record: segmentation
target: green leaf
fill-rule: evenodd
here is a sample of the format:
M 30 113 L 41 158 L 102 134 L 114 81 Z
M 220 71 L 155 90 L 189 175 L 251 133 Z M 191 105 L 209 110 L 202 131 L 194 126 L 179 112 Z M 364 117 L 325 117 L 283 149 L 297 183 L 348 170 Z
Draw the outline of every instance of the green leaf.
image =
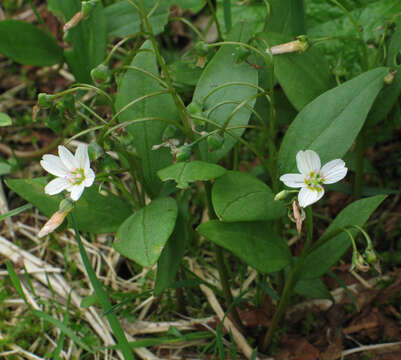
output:
M 303 1 L 283 0 L 269 0 L 271 11 L 268 24 L 267 31 L 272 32 L 291 35 L 296 35 L 305 34 L 305 18 L 304 3 Z
M 277 55 L 273 57 L 274 61 L 274 73 L 277 79 L 291 103 L 299 111 L 318 96 L 333 87 L 335 83 L 330 70 L 328 64 L 317 47 L 312 46 L 303 53 L 297 52 Z M 276 33 L 262 33 L 257 35 L 266 40 L 269 46 L 273 46 L 294 40 L 289 36 Z
M 197 229 L 201 235 L 220 246 L 230 251 L 241 259 L 247 264 L 264 273 L 268 273 L 278 271 L 285 267 L 289 262 L 291 257 L 287 244 L 273 231 L 272 225 L 268 222 L 248 222 L 224 223 L 217 220 L 214 220 L 201 224 Z
M 314 278 L 322 275 L 329 271 L 331 267 L 339 260 L 351 245 L 351 241 L 346 233 L 340 232 L 339 234 L 331 238 L 327 242 L 320 246 L 315 245 L 316 249 L 306 256 L 303 269 L 301 269 L 301 273 L 302 278 Z M 332 234 L 341 229 L 351 225 L 356 225 L 363 226 L 370 216 L 386 197 L 381 194 L 376 196 L 356 201 L 347 206 L 333 221 L 319 240 L 317 244 L 321 243 Z M 356 229 L 347 229 L 355 236 L 357 232 Z
M 118 230 L 114 247 L 118 252 L 141 265 L 145 267 L 153 266 L 161 255 L 163 248 L 174 229 L 177 216 L 177 205 L 174 199 L 170 198 L 159 198 L 154 200 L 148 205 L 135 213 L 125 220 Z
M 226 173 L 226 169 L 218 165 L 205 162 L 201 161 L 192 161 L 190 162 L 180 162 L 158 171 L 157 174 L 163 182 L 164 181 L 173 180 L 177 183 L 177 187 L 183 189 L 188 187 L 188 183 L 196 181 L 206 181 L 214 179 L 220 177 Z
M 186 247 L 189 242 L 192 230 L 189 223 L 190 219 L 189 204 L 191 193 L 191 191 L 187 191 L 183 197 L 178 202 L 178 214 L 174 230 L 167 242 L 158 261 L 155 285 L 154 288 L 154 293 L 157 297 L 166 289 L 172 286 L 173 283 L 180 266 Z
M 401 94 L 401 63 L 397 62 L 397 57 L 401 50 L 401 21 L 399 21 L 396 30 L 392 36 L 388 49 L 387 64 L 391 69 L 397 71 L 391 84 L 385 86 L 378 96 L 370 112 L 366 121 L 369 126 L 373 126 L 384 120 L 397 103 L 397 100 Z
M 40 29 L 36 26 L 26 22 L 12 19 L 0 21 L 0 53 L 21 64 L 37 66 L 48 66 L 63 62 L 63 51 L 55 39 Z
M 234 109 L 242 102 L 256 94 L 257 90 L 253 85 L 258 85 L 258 72 L 246 63 L 235 64 L 235 46 L 231 45 L 224 45 L 218 51 L 207 65 L 200 78 L 194 92 L 193 101 L 202 105 L 204 112 L 208 114 L 209 119 L 221 125 L 223 125 Z M 202 141 L 199 145 L 202 160 L 215 163 L 228 153 L 237 141 L 230 135 L 224 132 L 224 143 L 221 148 L 209 153 L 206 141 Z M 234 126 L 247 125 L 252 112 L 244 106 L 234 114 L 227 127 Z M 249 27 L 246 24 L 242 23 L 234 27 L 229 39 L 233 41 L 247 41 L 251 34 Z M 204 100 L 209 93 L 221 85 L 232 83 L 233 82 L 249 83 L 250 85 L 230 85 L 222 88 L 216 91 Z M 244 129 L 229 130 L 238 136 L 243 135 Z M 216 126 L 208 125 L 207 131 L 215 130 Z M 248 106 L 253 107 L 255 99 L 248 101 Z M 211 112 L 208 111 L 217 104 L 221 104 Z
M 215 181 L 212 190 L 212 201 L 215 212 L 219 219 L 227 222 L 250 221 L 259 221 L 276 219 L 285 215 L 286 210 L 282 202 L 274 200 L 274 195 L 269 187 L 251 174 L 237 171 L 230 171 Z
M 363 125 L 370 108 L 384 83 L 384 78 L 388 72 L 388 68 L 376 68 L 326 92 L 304 107 L 287 130 L 281 145 L 278 158 L 280 174 L 295 172 L 296 166 L 296 155 L 298 151 L 309 149 L 316 151 L 319 155 L 323 164 L 335 158 L 340 158 L 348 151 Z
M 107 42 L 107 25 L 106 20 L 101 2 L 99 1 L 96 6 L 87 19 L 82 20 L 75 26 L 68 30 L 65 39 L 72 45 L 72 49 L 65 51 L 65 56 L 68 64 L 77 81 L 87 83 L 93 83 L 89 72 L 102 62 L 106 58 Z M 48 0 L 48 7 L 54 14 L 62 17 L 67 23 L 77 12 L 81 10 L 81 0 Z
M 75 217 L 80 230 L 95 233 L 104 233 L 116 231 L 120 224 L 130 215 L 131 211 L 127 204 L 115 196 L 111 194 L 104 196 L 99 193 L 95 186 L 86 189 L 81 197 L 76 203 L 73 213 Z M 35 179 L 8 179 L 6 182 L 8 186 L 20 196 L 38 208 L 45 216 L 50 217 L 58 210 L 59 203 L 64 197 L 60 195 L 50 196 L 44 193 L 44 188 L 47 183 L 46 178 L 37 178 Z
M 158 120 L 152 120 L 150 121 L 143 121 L 127 126 L 127 131 L 132 135 L 137 152 L 141 159 L 145 184 L 148 190 L 152 196 L 156 196 L 160 191 L 162 184 L 156 173 L 173 162 L 173 158 L 168 148 L 162 147 L 156 150 L 152 150 L 152 146 L 163 143 L 163 133 L 168 123 Z M 178 118 L 178 113 L 171 95 L 169 94 L 160 94 L 138 102 L 133 106 L 128 107 L 119 117 L 120 122 L 128 121 L 140 118 L 157 117 L 162 117 L 175 122 Z M 116 109 L 119 110 L 132 101 L 138 98 L 154 92 L 159 91 L 164 89 L 157 80 L 139 71 L 130 69 L 124 75 L 121 80 L 116 98 Z M 159 77 L 158 68 L 152 46 L 150 41 L 146 41 L 142 46 L 140 52 L 136 55 L 131 64 Z
M 8 115 L 4 113 L 0 113 L 0 127 L 8 126 L 12 125 L 12 120 Z
M 127 1 L 119 1 L 105 8 L 104 13 L 107 19 L 108 35 L 114 37 L 123 37 L 137 33 L 141 31 L 141 19 L 135 7 Z M 148 14 L 151 12 L 149 19 L 153 31 L 156 36 L 164 31 L 164 26 L 166 25 L 169 13 L 169 7 L 167 1 L 145 0 L 144 3 L 145 9 Z
M 362 63 L 361 59 L 362 53 L 361 48 L 361 44 L 358 38 L 357 30 L 346 13 L 332 2 L 325 0 L 313 0 L 307 7 L 308 36 L 311 38 L 332 37 L 340 37 L 340 39 L 321 42 L 319 45 L 325 55 L 330 58 L 330 62 L 333 67 L 337 66 L 339 61 L 351 76 L 361 72 Z M 386 19 L 390 19 L 397 13 L 401 12 L 401 2 L 398 0 L 353 0 L 342 1 L 339 2 L 345 7 L 361 29 L 365 41 L 371 40 L 376 42 L 382 33 Z M 375 55 L 376 47 L 368 48 L 373 56 Z
M 294 289 L 297 294 L 302 295 L 308 298 L 319 299 L 327 299 L 331 300 L 333 299 L 330 292 L 325 284 L 318 278 L 311 279 L 302 279 L 298 281 Z
M 266 16 L 267 15 L 266 6 L 263 2 L 242 2 L 232 1 L 231 5 L 232 23 L 235 25 L 241 22 L 247 22 L 248 24 L 252 24 L 252 35 L 263 30 L 264 25 Z M 223 0 L 218 0 L 217 5 L 217 18 L 223 32 L 226 33 L 227 29 L 225 28 Z

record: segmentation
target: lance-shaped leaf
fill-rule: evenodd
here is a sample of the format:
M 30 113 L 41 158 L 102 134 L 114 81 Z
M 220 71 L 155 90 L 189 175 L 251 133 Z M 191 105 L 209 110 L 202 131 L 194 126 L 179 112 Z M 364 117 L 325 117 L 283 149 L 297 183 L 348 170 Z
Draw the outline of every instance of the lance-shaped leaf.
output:
M 139 121 L 127 126 L 127 131 L 132 135 L 135 147 L 140 157 L 145 181 L 145 185 L 151 196 L 157 196 L 162 184 L 156 173 L 159 170 L 171 164 L 174 159 L 167 148 L 163 147 L 153 151 L 152 147 L 162 143 L 163 132 L 168 124 L 160 120 L 151 120 L 147 121 Z M 120 122 L 131 121 L 137 119 L 150 118 L 155 117 L 168 119 L 173 121 L 178 119 L 178 113 L 171 95 L 169 94 L 158 94 L 137 102 L 122 112 L 119 117 Z M 145 73 L 134 69 L 129 69 L 124 75 L 121 80 L 118 93 L 116 99 L 116 109 L 120 110 L 125 106 L 136 99 L 164 89 L 157 80 Z M 141 69 L 156 76 L 159 76 L 156 59 L 151 42 L 147 41 L 142 45 L 141 50 L 132 61 L 131 65 Z
M 163 248 L 174 229 L 177 216 L 177 205 L 175 200 L 171 198 L 159 198 L 154 200 L 148 205 L 135 213 L 125 220 L 118 230 L 114 247 L 119 253 L 136 262 L 142 266 L 147 267 L 154 265 L 162 253 Z
M 230 251 L 249 265 L 264 273 L 279 271 L 290 262 L 291 255 L 287 245 L 274 231 L 272 225 L 268 222 L 246 222 L 224 223 L 217 220 L 214 220 L 201 224 L 197 229 L 201 235 L 220 246 Z
M 201 161 L 193 161 L 189 162 L 180 162 L 158 171 L 158 175 L 162 181 L 174 180 L 177 184 L 177 187 L 182 189 L 188 187 L 188 183 L 196 181 L 206 181 L 214 179 L 220 177 L 226 173 L 226 169 L 218 165 L 205 162 Z
M 370 108 L 384 83 L 384 78 L 388 72 L 388 68 L 376 68 L 357 77 L 337 87 L 326 92 L 304 107 L 287 130 L 281 145 L 279 153 L 279 170 L 280 174 L 290 173 L 296 171 L 296 155 L 298 151 L 309 149 L 316 151 L 319 155 L 323 164 L 335 158 L 340 158 L 348 151 L 363 125 Z
M 39 66 L 48 66 L 63 62 L 63 49 L 58 45 L 56 40 L 36 26 L 26 22 L 11 19 L 0 21 L 0 53 L 19 63 L 28 65 Z
M 252 112 L 246 107 L 253 107 L 255 99 L 251 97 L 257 93 L 258 75 L 257 71 L 244 62 L 240 63 L 235 62 L 235 45 L 223 45 L 214 56 L 203 72 L 199 80 L 194 93 L 193 100 L 203 106 L 204 113 L 208 114 L 208 118 L 222 126 L 242 101 L 246 103 L 234 114 L 229 122 L 228 127 L 236 126 L 247 125 Z M 206 141 L 202 141 L 199 145 L 202 159 L 209 162 L 217 162 L 233 147 L 237 140 L 227 133 L 224 133 L 224 143 L 222 147 L 215 151 L 209 152 Z M 250 36 L 250 32 L 249 25 L 240 22 L 232 31 L 229 37 L 230 41 L 247 41 Z M 236 135 L 241 136 L 244 131 L 244 128 L 229 130 Z M 212 125 L 208 125 L 207 131 L 215 130 L 217 128 Z M 239 82 L 243 84 L 235 84 Z
M 250 174 L 237 171 L 232 171 L 217 179 L 212 188 L 212 202 L 215 211 L 220 220 L 228 222 L 249 221 L 257 221 L 270 220 L 279 218 L 285 214 L 286 210 L 282 202 L 274 200 L 274 195 L 269 187 L 264 183 Z

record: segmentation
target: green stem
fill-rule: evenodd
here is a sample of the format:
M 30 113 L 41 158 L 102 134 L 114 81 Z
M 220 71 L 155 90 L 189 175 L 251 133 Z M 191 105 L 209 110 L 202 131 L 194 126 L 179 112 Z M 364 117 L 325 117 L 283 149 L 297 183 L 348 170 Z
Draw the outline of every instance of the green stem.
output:
M 95 292 L 98 301 L 102 307 L 104 313 L 105 313 L 118 345 L 123 355 L 125 360 L 132 360 L 135 358 L 122 328 L 114 312 L 110 311 L 112 307 L 107 294 L 97 277 L 91 265 L 85 248 L 80 237 L 74 217 L 70 212 L 69 217 L 75 231 L 75 235 L 81 257 L 85 267 L 87 274 Z
M 307 229 L 306 240 L 303 250 L 300 257 L 290 272 L 286 281 L 280 300 L 278 307 L 274 315 L 271 323 L 268 330 L 265 335 L 262 345 L 262 351 L 266 351 L 270 345 L 274 334 L 281 320 L 284 315 L 287 308 L 294 288 L 299 278 L 299 271 L 303 265 L 307 252 L 311 243 L 313 231 L 313 217 L 311 207 L 305 208 L 306 216 L 306 225 Z
M 364 131 L 362 130 L 359 134 L 356 140 L 356 164 L 353 190 L 354 200 L 357 200 L 361 198 L 362 194 L 363 179 L 364 171 Z
M 207 0 L 208 6 L 211 13 L 212 13 L 212 17 L 216 25 L 218 36 L 219 39 L 223 39 L 223 38 L 219 22 L 218 21 L 215 9 L 214 8 L 211 0 Z
M 231 30 L 232 24 L 231 4 L 231 0 L 223 0 L 223 2 L 224 18 L 226 31 L 228 32 Z
M 243 326 L 236 308 L 235 306 L 231 306 L 233 302 L 233 297 L 232 295 L 228 278 L 227 270 L 225 266 L 223 249 L 217 245 L 215 245 L 216 264 L 222 288 L 226 303 L 227 308 L 231 308 L 232 315 L 234 320 L 239 327 L 243 329 Z M 206 198 L 209 217 L 211 219 L 218 219 L 214 211 L 211 201 L 211 185 L 208 181 L 205 185 Z

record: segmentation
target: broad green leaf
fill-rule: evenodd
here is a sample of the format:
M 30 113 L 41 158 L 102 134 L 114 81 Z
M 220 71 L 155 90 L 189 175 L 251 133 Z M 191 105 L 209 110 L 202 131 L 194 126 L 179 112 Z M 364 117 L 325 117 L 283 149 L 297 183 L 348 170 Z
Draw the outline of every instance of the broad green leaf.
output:
M 96 8 L 92 11 L 87 19 L 83 19 L 75 26 L 68 31 L 65 38 L 73 47 L 69 50 L 65 50 L 65 55 L 68 64 L 77 81 L 87 83 L 93 83 L 89 72 L 106 58 L 107 42 L 107 25 L 101 2 L 98 2 Z M 81 0 L 48 0 L 48 7 L 54 14 L 62 17 L 65 22 L 69 21 L 77 12 L 81 10 Z
M 219 219 L 226 222 L 253 221 L 259 221 L 276 219 L 281 217 L 286 213 L 286 209 L 281 201 L 274 201 L 274 195 L 269 187 L 251 174 L 237 171 L 231 171 L 216 180 L 212 189 L 212 201 L 215 212 Z
M 176 163 L 168 167 L 158 171 L 157 173 L 159 177 L 162 181 L 174 180 L 177 184 L 177 187 L 182 189 L 188 187 L 188 183 L 196 181 L 206 181 L 214 179 L 220 177 L 226 173 L 226 169 L 218 165 L 205 162 L 201 161 L 192 161 L 190 162 L 182 162 Z
M 302 279 L 298 281 L 294 289 L 297 294 L 302 295 L 309 298 L 320 299 L 327 299 L 331 300 L 333 299 L 326 285 L 318 278 L 314 278 L 312 279 Z
M 8 126 L 12 125 L 12 120 L 8 115 L 4 113 L 0 113 L 0 127 Z
M 341 61 L 341 66 L 347 68 L 348 74 L 352 76 L 361 72 L 363 55 L 358 37 L 357 30 L 346 13 L 332 2 L 325 0 L 315 0 L 306 2 L 307 18 L 307 33 L 310 38 L 333 37 L 340 37 L 340 39 L 327 41 L 320 43 L 319 46 L 325 54 L 329 57 L 331 65 L 335 68 Z M 384 27 L 385 21 L 401 11 L 401 2 L 398 0 L 349 0 L 340 2 L 348 11 L 357 24 L 362 30 L 364 41 L 370 40 L 375 41 L 381 36 Z M 374 57 L 376 49 L 367 47 Z
M 158 120 L 151 120 L 149 121 L 143 121 L 127 126 L 127 131 L 132 135 L 137 152 L 141 159 L 145 181 L 145 185 L 152 196 L 156 196 L 159 192 L 162 184 L 156 173 L 159 170 L 169 165 L 173 162 L 173 158 L 170 152 L 167 148 L 163 147 L 153 151 L 152 146 L 163 143 L 163 133 L 168 123 Z M 119 122 L 129 121 L 142 118 L 157 117 L 161 117 L 175 122 L 178 118 L 178 113 L 171 95 L 169 94 L 159 94 L 138 102 L 126 109 L 119 117 Z M 164 89 L 158 81 L 140 71 L 129 69 L 123 76 L 119 85 L 119 90 L 116 97 L 116 109 L 119 110 L 134 100 L 141 97 Z M 140 52 L 136 55 L 131 64 L 159 77 L 158 68 L 152 46 L 150 41 L 146 41 L 142 46 Z
M 128 205 L 117 197 L 111 194 L 105 196 L 100 194 L 95 186 L 86 189 L 81 197 L 76 203 L 73 213 L 78 225 L 79 230 L 95 233 L 101 233 L 114 232 L 126 218 L 130 215 L 131 211 Z M 54 214 L 58 209 L 59 203 L 64 197 L 61 195 L 50 196 L 44 193 L 44 187 L 47 182 L 46 178 L 37 178 L 33 179 L 7 179 L 6 184 L 19 195 L 39 209 L 42 213 L 48 217 Z
M 268 273 L 278 271 L 285 267 L 289 262 L 291 258 L 290 252 L 287 245 L 274 231 L 270 222 L 248 222 L 224 223 L 217 220 L 214 220 L 201 224 L 197 229 L 201 235 L 220 246 L 230 251 L 241 259 L 247 264 L 264 273 Z
M 388 49 L 387 65 L 396 72 L 393 80 L 391 84 L 385 86 L 378 96 L 369 114 L 366 122 L 369 126 L 373 126 L 385 119 L 396 104 L 397 100 L 401 94 L 401 63 L 397 59 L 401 50 L 401 21 L 399 21 L 396 30 L 392 36 Z
M 242 2 L 232 1 L 231 5 L 232 23 L 235 27 L 237 23 L 244 22 L 252 25 L 252 35 L 263 30 L 267 13 L 266 3 L 260 2 Z M 223 0 L 217 0 L 217 18 L 223 32 L 225 33 L 228 31 L 225 27 L 224 15 L 223 6 Z
M 21 64 L 37 66 L 48 66 L 63 62 L 63 51 L 55 39 L 36 26 L 26 22 L 12 19 L 0 21 L 0 53 Z
M 114 37 L 123 37 L 137 33 L 141 31 L 141 19 L 135 7 L 127 1 L 120 1 L 108 6 L 104 9 L 104 13 L 107 19 L 108 35 Z M 163 31 L 168 19 L 169 11 L 168 3 L 165 1 L 149 0 L 145 0 L 144 3 L 147 14 L 151 25 L 155 35 L 159 34 Z
M 305 34 L 305 18 L 304 1 L 284 0 L 269 0 L 271 11 L 267 28 L 267 31 L 272 32 L 291 35 L 298 35 Z
M 166 289 L 170 287 L 173 283 L 185 252 L 186 247 L 190 240 L 191 232 L 194 231 L 190 227 L 190 213 L 188 208 L 191 194 L 191 191 L 187 191 L 183 197 L 178 202 L 178 214 L 174 231 L 168 240 L 164 248 L 158 261 L 154 292 L 157 297 Z
M 159 258 L 162 252 L 163 248 L 174 229 L 177 216 L 177 205 L 174 199 L 166 197 L 153 200 L 150 204 L 135 213 L 125 220 L 118 230 L 114 247 L 119 253 L 145 267 L 153 266 Z
M 312 46 L 303 53 L 294 53 L 282 54 L 274 56 L 274 73 L 285 93 L 292 104 L 298 111 L 317 97 L 334 86 L 335 84 L 330 71 L 328 64 L 320 52 L 317 47 Z M 263 33 L 258 35 L 264 39 L 271 46 L 285 43 L 294 40 L 289 36 L 276 33 Z
M 323 164 L 335 158 L 340 158 L 348 151 L 363 125 L 370 108 L 384 83 L 384 78 L 388 72 L 388 68 L 375 68 L 324 93 L 303 108 L 288 129 L 282 142 L 279 153 L 279 170 L 280 174 L 290 173 L 296 171 L 296 155 L 298 151 L 309 149 L 316 151 L 319 155 Z
M 258 84 L 258 72 L 245 62 L 238 64 L 235 61 L 235 46 L 231 45 L 223 45 L 213 57 L 204 70 L 195 89 L 193 100 L 202 105 L 204 111 L 208 116 L 209 119 L 221 125 L 225 123 L 227 119 L 237 106 L 242 102 L 250 99 L 246 104 L 252 108 L 256 100 L 250 98 L 256 94 L 257 90 L 254 86 Z M 215 151 L 209 152 L 206 141 L 202 141 L 199 146 L 202 160 L 210 162 L 217 162 L 232 148 L 237 141 L 230 134 L 225 133 L 223 147 Z M 247 41 L 251 33 L 249 28 L 246 24 L 242 23 L 234 27 L 228 39 L 234 41 Z M 250 110 L 243 106 L 240 110 L 235 113 L 227 127 L 247 125 L 251 114 Z M 244 129 L 242 128 L 229 130 L 238 136 L 242 136 Z M 234 82 L 248 83 L 250 85 L 229 85 Z M 217 128 L 208 124 L 207 131 L 215 130 Z M 214 89 L 225 84 L 228 85 L 217 90 Z M 211 91 L 216 91 L 209 96 L 208 96 Z M 209 111 L 213 107 L 213 111 Z
M 305 259 L 303 268 L 301 271 L 302 278 L 313 278 L 318 277 L 326 273 L 344 254 L 351 245 L 351 241 L 346 233 L 342 232 L 329 240 L 311 252 Z M 386 197 L 382 195 L 378 195 L 373 197 L 362 199 L 354 202 L 347 206 L 333 221 L 319 240 L 320 243 L 331 234 L 341 229 L 351 225 L 356 225 L 363 226 L 370 216 Z M 347 229 L 355 236 L 358 231 L 354 229 Z

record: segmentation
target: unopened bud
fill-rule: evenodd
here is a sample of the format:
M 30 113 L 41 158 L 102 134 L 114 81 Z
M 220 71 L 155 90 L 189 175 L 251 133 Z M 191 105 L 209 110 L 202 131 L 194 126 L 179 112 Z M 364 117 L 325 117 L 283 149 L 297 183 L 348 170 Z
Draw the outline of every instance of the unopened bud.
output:
M 219 149 L 223 146 L 224 142 L 224 137 L 222 136 L 218 133 L 214 133 L 213 135 L 208 136 L 207 140 L 208 146 L 209 151 L 215 151 Z
M 358 251 L 354 251 L 352 257 L 352 263 L 351 270 L 355 269 L 363 272 L 367 272 L 369 270 L 369 266 L 367 262 L 366 262 L 364 258 Z
M 367 263 L 372 265 L 376 263 L 378 260 L 377 254 L 376 253 L 373 248 L 367 248 L 365 251 L 364 255 Z
M 298 35 L 297 40 L 282 44 L 271 47 L 266 49 L 266 53 L 274 55 L 296 52 L 305 52 L 309 47 L 309 43 L 306 37 L 304 36 L 299 36 Z
M 189 113 L 194 115 L 198 115 L 202 113 L 202 109 L 201 105 L 197 102 L 196 101 L 192 101 L 187 107 L 187 109 Z
M 207 55 L 209 50 L 209 47 L 207 43 L 203 41 L 199 41 L 196 45 L 195 48 L 196 52 L 198 55 L 203 57 Z
M 78 11 L 64 26 L 63 28 L 63 32 L 65 33 L 70 29 L 76 26 L 83 18 L 83 16 L 82 11 Z
M 393 71 L 389 72 L 384 78 L 384 82 L 388 85 L 391 85 L 393 83 L 395 76 L 397 72 L 398 71 Z
M 289 191 L 287 190 L 282 190 L 282 191 L 276 194 L 274 198 L 275 201 L 283 200 L 289 195 Z
M 179 162 L 183 162 L 190 159 L 192 152 L 192 150 L 190 146 L 188 146 L 184 145 L 177 149 L 176 156 L 176 161 Z
M 52 95 L 45 93 L 39 93 L 38 98 L 38 105 L 42 108 L 46 109 L 51 107 L 53 103 L 53 95 Z
M 109 68 L 105 64 L 101 63 L 96 67 L 92 69 L 90 73 L 93 81 L 100 84 L 102 83 L 106 83 L 110 80 L 111 76 L 111 72 Z

